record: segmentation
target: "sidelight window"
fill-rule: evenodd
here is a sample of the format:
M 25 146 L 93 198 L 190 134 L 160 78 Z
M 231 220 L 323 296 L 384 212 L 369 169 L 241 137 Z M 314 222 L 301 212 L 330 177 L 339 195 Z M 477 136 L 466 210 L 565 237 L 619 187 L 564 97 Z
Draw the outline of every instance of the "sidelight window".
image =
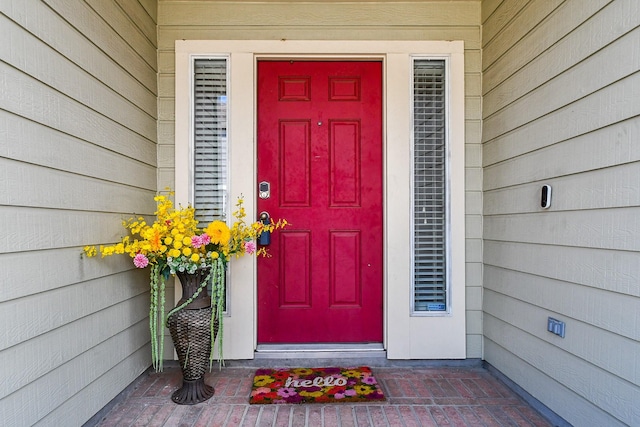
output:
M 448 216 L 447 155 L 447 100 L 446 61 L 442 59 L 413 58 L 413 194 L 413 259 L 412 314 L 448 313 L 449 309 L 449 291 L 447 233 Z
M 226 215 L 228 207 L 228 161 L 227 116 L 228 112 L 227 101 L 227 58 L 195 58 L 194 62 L 193 125 L 193 205 L 196 210 L 196 219 L 202 224 L 207 224 L 215 219 L 223 219 Z

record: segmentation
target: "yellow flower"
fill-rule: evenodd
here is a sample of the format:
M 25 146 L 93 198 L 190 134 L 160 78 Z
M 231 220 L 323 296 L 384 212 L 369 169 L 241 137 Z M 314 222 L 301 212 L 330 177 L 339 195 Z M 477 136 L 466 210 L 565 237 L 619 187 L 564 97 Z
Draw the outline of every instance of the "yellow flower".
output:
M 175 240 L 173 243 L 173 247 L 176 249 L 180 249 L 184 246 L 183 245 L 182 241 L 178 240 Z
M 95 246 L 85 246 L 84 249 L 84 251 L 88 258 L 89 257 L 93 257 L 97 255 L 97 250 Z
M 191 259 L 192 262 L 197 263 L 200 259 L 200 255 L 197 253 L 193 253 L 195 254 L 192 254 L 190 259 Z
M 310 391 L 302 390 L 304 391 L 300 391 L 299 394 L 300 396 L 311 397 L 317 398 L 323 395 L 323 391 L 322 390 L 316 391 Z
M 209 224 L 205 231 L 209 236 L 212 243 L 217 244 L 225 245 L 229 242 L 231 235 L 229 228 L 224 222 L 217 220 Z
M 188 257 L 189 256 L 192 254 L 192 249 L 188 247 L 184 247 L 182 250 L 182 254 Z
M 167 245 L 171 245 L 173 241 L 173 238 L 171 237 L 167 237 L 164 239 L 164 243 Z
M 182 241 L 185 246 L 190 246 L 191 244 L 191 238 L 185 236 Z
M 178 257 L 181 255 L 181 251 L 177 249 L 171 249 L 169 252 L 169 256 L 173 258 L 177 258 Z
M 361 373 L 359 371 L 355 370 L 348 370 L 343 372 L 343 375 L 347 377 L 355 378 L 359 378 L 361 375 Z
M 375 390 L 371 386 L 363 384 L 359 384 L 354 387 L 354 388 L 357 394 L 362 395 L 366 395 L 370 394 Z
M 213 252 L 211 255 L 212 260 L 213 259 L 217 259 L 219 258 L 219 254 L 217 252 Z
M 276 380 L 272 377 L 267 375 L 256 375 L 253 382 L 255 387 L 256 386 L 261 387 L 269 384 L 274 382 Z

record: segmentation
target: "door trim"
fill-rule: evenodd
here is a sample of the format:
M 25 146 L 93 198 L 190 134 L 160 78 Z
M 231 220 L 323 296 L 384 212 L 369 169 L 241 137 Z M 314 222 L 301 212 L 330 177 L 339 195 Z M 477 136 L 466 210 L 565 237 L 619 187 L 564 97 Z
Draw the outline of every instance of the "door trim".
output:
M 389 359 L 460 359 L 466 357 L 465 252 L 464 117 L 464 45 L 462 41 L 348 41 L 204 40 L 198 41 L 176 40 L 175 167 L 176 203 L 190 203 L 189 174 L 190 118 L 190 63 L 194 56 L 205 56 L 212 53 L 228 55 L 230 62 L 229 119 L 231 199 L 243 193 L 248 215 L 255 214 L 256 140 L 255 118 L 256 104 L 256 65 L 258 59 L 377 59 L 383 61 L 383 141 L 384 291 L 384 345 Z M 411 275 L 410 267 L 411 239 L 409 222 L 411 142 L 410 116 L 411 96 L 411 55 L 446 57 L 450 62 L 449 109 L 450 180 L 451 202 L 451 315 L 439 317 L 412 317 L 409 311 Z M 230 359 L 252 359 L 257 345 L 256 288 L 256 261 L 245 257 L 231 263 L 232 284 L 230 290 L 231 315 L 225 319 L 225 358 Z M 246 153 L 254 153 L 253 162 Z

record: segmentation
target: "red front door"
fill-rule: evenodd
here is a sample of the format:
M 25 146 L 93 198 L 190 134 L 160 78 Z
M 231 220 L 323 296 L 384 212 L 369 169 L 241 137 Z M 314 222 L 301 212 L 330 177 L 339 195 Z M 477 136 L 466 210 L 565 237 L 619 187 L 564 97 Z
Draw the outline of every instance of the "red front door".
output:
M 382 67 L 380 62 L 261 61 L 258 65 L 258 182 L 269 184 L 269 194 L 261 194 L 258 200 L 258 212 L 268 212 L 272 218 L 285 218 L 292 224 L 284 230 L 275 232 L 269 246 L 270 258 L 258 258 L 258 343 L 308 343 L 381 342 L 383 326 L 382 285 L 383 240 L 382 217 Z

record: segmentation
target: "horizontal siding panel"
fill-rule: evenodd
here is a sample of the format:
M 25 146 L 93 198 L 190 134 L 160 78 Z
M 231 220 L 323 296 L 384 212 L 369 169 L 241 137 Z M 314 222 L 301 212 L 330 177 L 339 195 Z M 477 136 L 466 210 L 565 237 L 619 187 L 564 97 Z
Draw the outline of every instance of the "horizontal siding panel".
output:
M 550 212 L 567 211 L 581 209 L 599 209 L 622 208 L 631 206 L 636 207 L 640 206 L 640 194 L 635 186 L 639 184 L 640 178 L 637 173 L 639 164 L 635 162 L 619 166 L 560 178 L 550 179 L 543 182 L 523 184 L 485 192 L 484 197 L 486 206 L 484 215 L 503 215 L 507 214 L 543 212 L 540 202 L 543 183 L 552 185 L 552 194 Z M 506 169 L 504 173 L 516 173 Z
M 483 50 L 484 89 L 486 93 L 494 88 L 494 84 L 504 80 L 552 46 L 588 19 L 612 0 L 551 0 L 553 1 L 532 2 L 533 8 L 526 14 L 521 15 L 519 20 L 513 20 L 514 24 L 503 30 L 498 38 Z M 533 29 L 528 31 L 531 25 L 536 25 Z M 558 7 L 558 3 L 563 3 Z
M 546 352 L 548 345 L 541 341 L 533 339 L 523 341 L 519 335 L 519 331 L 496 319 L 486 316 L 485 321 L 485 330 L 492 330 L 491 338 L 484 338 L 484 349 L 485 357 L 505 375 L 522 387 L 535 398 L 539 400 L 550 409 L 564 418 L 568 422 L 576 426 L 594 426 L 623 427 L 627 424 L 615 418 L 565 386 L 555 378 L 565 378 L 569 376 L 574 376 L 573 381 L 580 381 L 591 386 L 595 391 L 604 385 L 589 382 L 590 374 L 587 372 L 577 372 L 573 364 L 574 358 L 565 358 L 557 362 L 557 352 Z M 531 356 L 524 360 L 510 352 L 511 346 L 504 348 L 501 344 L 510 343 L 523 346 L 522 350 Z M 533 361 L 538 362 L 557 363 L 557 367 L 553 367 L 549 372 L 545 372 Z M 559 376 L 554 378 L 554 374 L 557 370 L 561 371 Z M 542 353 L 544 357 L 537 356 Z
M 171 121 L 171 122 L 175 121 L 175 98 L 171 97 L 172 98 L 159 98 L 158 103 L 158 119 L 162 121 Z
M 603 199 L 618 200 L 622 203 L 636 205 L 640 197 L 633 187 L 622 182 L 606 189 L 614 192 L 610 194 L 604 194 L 599 191 L 620 176 L 632 183 L 638 167 L 635 163 L 640 161 L 640 120 L 636 118 L 620 122 L 574 138 L 504 161 L 486 166 L 484 176 L 484 189 L 488 191 L 528 183 L 534 183 L 560 177 L 568 177 L 561 180 L 586 180 L 574 184 L 580 191 L 582 201 L 580 206 L 616 206 L 606 202 Z M 506 206 L 487 203 L 486 214 L 509 212 Z M 595 181 L 592 177 L 597 179 L 608 178 L 609 183 Z M 574 177 L 569 176 L 588 171 L 592 173 Z M 583 200 L 589 194 L 589 190 L 593 196 L 592 200 Z M 567 191 L 564 197 L 572 197 L 575 193 Z M 576 207 L 574 200 L 568 207 Z M 584 187 L 594 186 L 590 190 Z M 566 199 L 559 202 L 566 203 Z
M 155 165 L 156 158 L 155 132 L 152 139 L 147 138 L 128 129 L 124 126 L 113 121 L 56 91 L 32 78 L 12 68 L 0 63 L 0 109 L 11 111 L 18 115 L 69 134 L 80 139 L 91 142 L 149 164 Z M 26 92 L 23 88 L 30 88 Z
M 43 418 L 43 425 L 61 426 L 71 423 L 75 425 L 81 425 L 104 407 L 104 402 L 108 402 L 119 394 L 134 380 L 142 374 L 151 363 L 150 358 L 151 350 L 149 345 L 140 348 L 123 360 L 108 360 L 111 368 L 85 387 L 81 393 L 76 393 L 58 407 Z M 99 348 L 105 354 L 110 353 L 109 349 Z M 117 346 L 120 342 L 112 341 L 111 345 Z
M 555 306 L 564 302 L 555 300 L 552 288 L 547 295 L 538 291 L 538 282 L 542 277 L 610 292 L 636 297 L 640 297 L 640 254 L 632 252 L 544 245 L 484 240 L 484 254 L 485 272 L 494 272 L 494 267 L 506 270 L 513 270 L 514 273 L 500 272 L 508 283 L 499 286 L 509 286 L 517 280 L 521 281 L 526 277 L 531 288 L 529 292 L 535 293 L 536 298 L 545 298 L 545 306 L 562 314 L 562 306 Z M 487 275 L 487 286 L 497 289 L 497 277 Z M 523 273 L 516 278 L 512 276 L 518 271 Z
M 77 420 L 77 425 L 81 425 L 104 407 L 103 402 L 108 402 L 115 397 L 133 381 L 142 374 L 151 363 L 150 358 L 151 351 L 149 344 L 137 350 L 126 358 L 115 363 L 111 362 L 113 367 L 84 388 L 82 392 L 74 395 L 44 417 L 43 425 L 61 426 Z M 73 414 L 74 420 L 70 419 L 69 414 Z M 116 341 L 112 345 L 119 345 Z
M 68 60 L 14 23 L 0 15 L 0 25 L 11 40 L 16 40 L 15 43 L 0 43 L 0 59 L 59 92 L 150 139 L 154 141 L 156 137 L 154 113 L 148 114 L 131 103 L 126 97 L 115 92 Z
M 482 311 L 470 310 L 466 310 L 466 333 L 471 335 L 476 334 L 482 334 Z
M 156 134 L 154 117 L 142 111 L 134 105 L 130 103 L 126 97 L 116 93 L 87 73 L 36 38 L 26 33 L 17 25 L 0 15 L 0 25 L 10 38 L 17 43 L 0 43 L 0 59 L 8 64 L 20 69 L 27 74 L 68 97 L 150 139 L 155 140 Z
M 134 273 L 122 273 L 57 289 L 47 292 L 22 298 L 18 300 L 0 304 L 0 320 L 4 326 L 3 332 L 0 336 L 0 349 L 5 349 L 46 333 L 113 305 L 128 300 L 148 291 L 149 287 L 148 273 L 141 270 Z M 51 311 L 51 307 L 59 308 Z
M 126 97 L 146 111 L 152 113 L 154 109 L 156 84 L 155 79 L 143 81 L 137 80 L 112 58 L 98 48 L 61 17 L 54 12 L 41 1 L 33 0 L 13 0 L 10 8 L 1 8 L 4 14 L 44 42 L 63 55 L 122 95 Z
M 483 355 L 483 339 L 482 335 L 471 334 L 466 336 L 466 357 L 473 359 L 481 359 Z
M 505 132 L 520 126 L 589 95 L 615 82 L 626 84 L 622 79 L 637 72 L 640 67 L 640 28 L 603 49 L 598 55 L 592 56 L 528 94 L 510 104 L 510 108 L 501 110 L 490 116 L 485 116 L 484 126 Z M 615 67 L 611 66 L 615 62 Z
M 482 186 L 483 178 L 482 167 L 465 167 L 465 191 L 482 191 Z
M 175 167 L 165 168 L 159 169 L 158 174 L 158 188 L 167 188 L 165 187 L 175 188 Z
M 504 0 L 482 0 L 481 11 L 481 21 L 483 25 L 487 25 L 486 24 L 488 20 L 495 12 Z
M 125 256 L 114 256 L 102 259 L 99 257 L 88 259 L 82 255 L 82 247 L 72 247 L 49 250 L 22 252 L 11 252 L 0 254 L 0 265 L 12 267 L 0 269 L 0 284 L 19 283 L 19 286 L 0 286 L 0 303 L 26 296 L 33 295 L 64 287 L 71 283 L 78 283 L 82 281 L 88 281 L 109 275 L 123 273 L 132 269 L 132 260 Z M 140 272 L 140 278 L 146 276 Z M 27 270 L 31 274 L 23 274 Z
M 481 106 L 482 108 L 482 101 L 481 97 L 465 97 L 465 119 L 477 121 L 477 120 L 481 120 L 482 111 Z
M 80 210 L 113 211 L 126 206 L 134 212 L 142 212 L 155 211 L 155 205 L 149 192 L 156 193 L 151 189 L 143 190 L 133 187 L 127 187 L 111 182 L 86 177 L 63 171 L 0 158 L 0 169 L 4 175 L 0 189 L 0 205 L 57 209 Z M 96 198 L 87 198 L 87 194 L 96 194 L 101 196 Z
M 465 247 L 466 257 L 465 259 L 467 263 L 477 263 L 482 262 L 483 256 L 483 243 L 482 239 L 477 239 L 467 238 L 465 241 Z
M 175 147 L 172 145 L 158 145 L 158 167 L 161 168 L 167 167 L 172 168 L 175 164 Z
M 41 419 L 48 416 L 60 419 L 63 405 L 95 381 L 100 382 L 100 378 L 104 373 L 94 367 L 99 366 L 107 372 L 130 357 L 135 368 L 126 377 L 129 382 L 145 370 L 149 365 L 149 348 L 146 344 L 149 340 L 148 322 L 142 321 L 82 354 L 73 360 L 50 372 L 5 398 L 0 408 L 0 416 L 10 426 L 33 426 Z M 83 391 L 77 396 L 87 400 L 86 405 L 95 408 L 97 404 L 110 401 L 103 396 L 94 395 L 91 401 Z M 42 422 L 46 425 L 81 425 L 84 419 L 79 419 L 77 424 L 70 422 L 77 415 L 66 413 L 66 417 L 61 424 Z M 80 412 L 85 418 L 87 414 L 84 410 Z M 34 405 L 34 400 L 40 404 Z
M 564 282 L 510 270 L 501 269 L 487 265 L 484 272 L 485 292 L 484 302 L 486 311 L 497 304 L 498 294 L 506 295 L 515 300 L 523 301 L 562 316 L 580 321 L 633 341 L 640 341 L 640 323 L 637 318 L 638 314 L 638 300 L 627 295 L 568 282 Z M 514 300 L 512 305 L 507 307 L 516 317 L 517 313 L 514 307 L 518 304 Z M 546 331 L 546 317 L 545 322 L 538 327 Z M 605 342 L 610 345 L 610 340 Z
M 149 296 L 147 292 L 125 301 L 79 319 L 66 325 L 4 350 L 0 352 L 0 364 L 4 380 L 0 384 L 0 399 L 3 398 L 45 375 L 50 371 L 58 368 L 133 325 L 148 320 L 149 306 Z
M 158 6 L 159 0 L 138 0 L 138 1 L 142 6 L 145 10 L 147 14 L 151 17 L 153 21 L 157 23 L 157 18 Z M 121 1 L 130 1 L 128 0 L 118 0 Z
M 175 74 L 162 74 L 158 76 L 158 83 L 159 97 L 164 98 L 175 97 Z
M 477 49 L 470 49 L 467 47 L 464 52 L 464 66 L 465 74 L 472 73 L 479 73 L 481 69 L 482 63 L 482 55 L 481 50 Z M 465 89 L 465 96 L 469 97 L 471 94 Z M 477 94 L 477 97 L 480 98 L 480 94 Z
M 7 206 L 0 206 L 0 222 L 13 225 L 0 238 L 0 254 L 14 252 L 75 247 L 81 247 L 85 245 L 117 242 L 125 232 L 121 222 L 138 213 L 100 213 L 38 208 L 30 208 Z M 156 207 L 152 211 L 146 215 L 152 214 Z
M 18 161 L 46 167 L 87 177 L 91 177 L 146 189 L 155 189 L 156 183 L 156 169 L 154 164 L 147 164 L 133 158 L 124 156 L 108 149 L 103 148 L 97 145 L 89 144 L 82 140 L 33 121 L 27 120 L 0 109 L 0 132 L 3 136 L 0 140 L 0 156 Z
M 483 101 L 483 116 L 488 117 L 515 100 L 569 69 L 617 40 L 624 34 L 627 39 L 629 36 L 628 32 L 632 31 L 635 35 L 634 41 L 623 42 L 630 51 L 637 50 L 638 41 L 637 28 L 640 23 L 640 3 L 634 0 L 629 1 L 616 1 L 611 3 L 599 13 L 590 19 L 503 81 L 497 82 L 489 82 L 485 78 L 485 89 L 489 84 L 493 89 L 487 93 Z M 612 61 L 619 64 L 621 58 L 630 62 L 634 60 L 626 51 Z M 605 71 L 611 68 L 609 63 L 604 69 L 593 68 L 593 72 Z M 613 47 L 610 49 L 618 51 L 620 48 Z M 570 86 L 576 86 L 574 81 Z M 623 44 L 619 41 L 615 44 Z
M 539 35 L 531 36 L 538 31 L 538 26 L 544 26 L 544 18 L 553 19 L 552 14 L 557 7 L 566 2 L 564 0 L 526 1 L 526 2 L 510 0 L 502 3 L 500 7 L 483 26 L 483 55 L 484 65 L 483 70 L 488 72 L 496 61 L 504 56 L 507 56 L 522 43 L 534 48 L 521 50 L 515 59 L 522 61 L 528 58 L 530 59 L 541 52 L 536 49 L 542 49 L 549 46 L 551 37 L 543 35 L 539 46 L 532 46 L 531 39 L 538 39 Z M 570 20 L 564 28 L 569 29 L 576 24 Z M 508 61 L 500 65 L 508 66 L 512 63 Z M 583 2 L 592 0 L 579 0 Z M 496 33 L 501 36 L 496 37 Z
M 485 125 L 483 138 L 486 142 L 483 149 L 484 164 L 488 165 L 593 131 L 612 124 L 640 115 L 640 105 L 637 101 L 640 96 L 640 73 L 636 73 L 620 82 L 617 82 L 571 104 L 505 134 L 504 124 L 493 122 L 493 130 Z M 610 108 L 613 104 L 617 108 Z
M 467 286 L 465 292 L 465 301 L 468 312 L 475 311 L 482 311 L 482 286 Z M 476 332 L 481 334 L 481 330 L 478 332 Z
M 164 151 L 167 146 L 171 146 L 174 151 L 175 149 L 173 142 L 175 139 L 175 121 L 158 121 L 158 140 L 160 141 L 160 145 L 158 147 L 159 151 L 161 146 Z
M 477 72 L 472 71 L 465 73 L 465 92 L 466 96 L 481 97 L 482 93 L 482 75 Z M 466 62 L 466 55 L 465 57 L 465 64 Z
M 172 46 L 171 50 L 158 51 L 158 67 L 159 79 L 166 74 L 170 74 L 175 76 L 175 53 Z
M 481 137 L 477 124 L 481 121 L 470 121 L 465 123 L 465 137 L 466 141 L 465 148 L 465 165 L 468 167 L 473 167 L 475 168 L 482 167 L 482 145 L 478 143 L 478 142 Z
M 598 406 L 598 409 L 589 407 L 589 422 L 575 424 L 579 425 L 595 425 L 610 426 L 622 424 L 635 425 L 634 420 L 640 419 L 640 406 L 634 404 L 640 401 L 640 388 L 635 387 L 625 380 L 593 366 L 586 361 L 572 355 L 557 347 L 529 335 L 523 340 L 522 331 L 488 314 L 485 318 L 485 329 L 490 332 L 486 334 L 487 338 L 497 343 L 516 356 L 550 377 L 555 379 L 580 396 Z M 610 414 L 615 418 L 611 420 L 605 420 L 605 414 Z M 553 410 L 554 408 L 541 397 L 536 396 Z M 602 425 L 598 420 L 598 413 L 602 413 Z M 610 396 L 617 396 L 613 400 Z M 538 356 L 543 353 L 545 357 Z
M 157 34 L 155 18 L 151 16 L 145 7 L 140 1 L 122 0 L 115 0 L 118 6 L 123 10 L 125 15 L 129 18 L 129 22 L 133 23 L 151 43 L 155 52 L 157 45 Z M 154 63 L 157 62 L 157 55 L 154 59 Z
M 363 27 L 341 27 L 329 28 L 310 25 L 305 27 L 255 27 L 235 27 L 231 28 L 221 27 L 194 27 L 186 26 L 182 27 L 164 26 L 159 28 L 159 38 L 158 42 L 160 51 L 174 50 L 175 40 L 223 40 L 227 39 L 250 40 L 267 40 L 271 39 L 302 40 L 376 40 L 383 38 L 387 40 L 465 40 L 465 49 L 480 48 L 479 28 L 475 27 L 452 26 L 448 27 L 407 27 L 397 28 Z
M 483 285 L 482 280 L 482 274 L 483 266 L 482 262 L 467 262 L 465 266 L 465 283 L 468 289 L 481 289 Z M 473 309 L 473 306 L 469 307 Z
M 483 195 L 481 191 L 467 191 L 465 194 L 465 211 L 469 214 L 481 214 L 483 206 Z
M 157 68 L 156 45 L 137 27 L 137 23 L 130 18 L 114 0 L 84 0 L 90 8 L 98 14 L 121 38 L 134 48 L 135 52 L 143 58 L 146 63 L 150 65 L 155 71 Z M 129 4 L 135 4 L 135 2 L 130 1 Z
M 482 35 L 483 45 L 487 46 L 499 32 L 503 32 L 506 25 L 520 13 L 524 6 L 531 2 L 529 0 L 511 0 L 498 2 L 493 1 L 494 5 L 489 5 L 483 4 L 482 21 L 483 25 L 482 30 Z M 525 25 L 531 25 L 531 22 L 526 22 Z M 488 12 L 490 15 L 485 17 Z
M 484 239 L 491 240 L 531 243 L 629 251 L 640 251 L 640 241 L 637 237 L 640 232 L 640 223 L 637 219 L 640 214 L 640 207 L 631 207 L 627 208 L 561 212 L 552 211 L 541 213 L 493 216 L 484 218 Z
M 465 215 L 465 236 L 468 238 L 477 238 L 482 239 L 482 215 Z
M 536 305 L 540 298 L 536 298 L 532 301 L 519 299 L 523 296 L 516 291 L 516 296 L 493 292 L 490 288 L 485 290 L 488 296 L 485 308 L 486 313 L 523 331 L 523 332 L 547 342 L 591 364 L 620 378 L 624 378 L 636 386 L 640 386 L 640 350 L 640 341 L 621 336 L 597 326 L 551 311 L 547 308 Z M 547 320 L 549 316 L 563 320 L 566 325 L 565 337 L 561 338 L 547 331 Z M 551 286 L 557 286 L 556 291 L 549 286 L 542 286 L 538 294 L 544 289 L 556 294 L 558 299 L 565 297 L 571 292 L 575 292 L 575 287 L 571 286 L 566 290 L 564 285 L 556 282 Z M 598 302 L 604 300 L 602 305 L 603 311 L 615 304 L 614 298 L 598 298 Z M 618 316 L 618 310 L 607 313 L 602 313 L 602 317 L 609 316 L 614 318 Z M 572 298 L 569 294 L 569 305 Z M 590 337 L 586 341 L 583 337 Z M 568 305 L 566 300 L 563 305 Z
M 234 26 L 326 26 L 333 27 L 354 25 L 365 26 L 405 26 L 410 25 L 433 26 L 444 26 L 448 24 L 476 26 L 480 19 L 480 3 L 476 1 L 456 2 L 385 3 L 381 2 L 362 3 L 342 2 L 326 2 L 284 3 L 276 4 L 260 3 L 197 1 L 181 2 L 161 1 L 159 5 L 158 18 L 159 22 L 171 25 L 207 26 L 212 24 Z
M 88 39 L 92 41 L 96 47 L 102 50 L 148 88 L 155 92 L 156 67 L 155 63 L 149 64 L 136 50 L 139 46 L 131 47 L 127 41 L 118 36 L 108 23 L 102 21 L 98 15 L 83 2 L 79 3 L 74 0 L 43 0 L 53 10 L 62 16 Z

